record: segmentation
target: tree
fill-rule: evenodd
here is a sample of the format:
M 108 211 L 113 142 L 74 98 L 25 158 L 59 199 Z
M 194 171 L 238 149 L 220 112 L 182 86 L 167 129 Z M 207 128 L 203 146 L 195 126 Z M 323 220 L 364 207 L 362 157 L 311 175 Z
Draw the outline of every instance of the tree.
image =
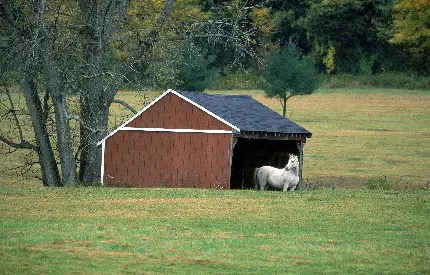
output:
M 259 62 L 258 54 L 257 50 L 258 46 L 256 39 L 257 30 L 252 26 L 250 13 L 253 8 L 253 1 L 233 0 L 216 0 L 212 1 L 204 1 L 203 5 L 206 9 L 210 9 L 211 13 L 209 20 L 199 26 L 199 33 L 195 36 L 194 43 L 200 47 L 208 50 L 208 54 L 216 57 L 214 63 L 218 68 L 227 67 L 231 67 L 236 69 L 240 69 L 246 67 L 250 63 L 255 61 Z
M 44 186 L 73 185 L 76 181 L 89 182 L 100 182 L 101 147 L 96 145 L 108 132 L 109 108 L 113 102 L 122 103 L 114 98 L 120 87 L 130 80 L 137 79 L 136 75 L 145 75 L 154 68 L 168 68 L 173 65 L 170 76 L 178 77 L 177 63 L 165 59 L 184 41 L 203 40 L 234 48 L 233 63 L 252 53 L 251 31 L 241 25 L 240 5 L 234 5 L 238 15 L 234 20 L 219 20 L 215 17 L 207 20 L 211 14 L 200 14 L 199 0 L 83 0 L 75 1 L 41 0 L 26 1 L 18 0 L 2 0 L 0 4 L 0 52 L 2 56 L 0 63 L 1 75 L 5 70 L 14 72 L 15 82 L 19 82 L 20 90 L 24 96 L 32 125 L 35 142 L 30 143 L 23 137 L 12 139 L 0 132 L 0 141 L 12 147 L 29 149 L 37 152 Z M 52 111 L 54 115 L 53 121 L 55 136 L 48 129 L 48 115 Z M 206 59 L 199 62 L 207 67 L 212 61 L 211 53 L 204 53 Z M 75 140 L 72 132 L 75 125 L 79 127 L 79 141 Z M 70 109 L 70 99 L 78 104 Z M 170 82 L 169 78 L 158 81 L 164 84 Z M 3 64 L 13 64 L 10 68 Z
M 112 0 L 67 2 L 38 0 L 34 1 L 23 1 L 5 0 L 0 3 L 0 17 L 2 24 L 1 36 L 6 37 L 3 49 L 9 61 L 14 60 L 14 69 L 17 73 L 21 90 L 24 96 L 32 123 L 36 142 L 32 147 L 38 153 L 44 186 L 72 185 L 77 180 L 91 182 L 100 181 L 101 148 L 96 145 L 108 132 L 108 120 L 109 108 L 119 87 L 133 67 L 135 60 L 149 56 L 170 14 L 175 0 L 166 0 L 145 36 L 136 40 L 134 53 L 125 60 L 121 60 L 115 57 L 114 41 L 122 39 L 123 22 L 131 2 L 127 0 L 110 1 Z M 61 169 L 57 165 L 54 149 L 47 128 L 46 114 L 49 100 L 52 101 L 55 115 L 56 143 Z M 70 120 L 78 120 L 80 127 L 80 140 L 77 153 L 79 161 L 79 176 L 77 177 L 77 168 L 71 135 Z M 70 91 L 79 96 L 79 115 L 70 114 L 67 103 L 67 97 Z M 0 140 L 16 148 L 20 144 L 7 143 L 4 138 Z M 41 101 L 40 90 L 44 96 Z M 35 81 L 41 78 L 40 82 Z
M 211 55 L 208 55 L 206 49 L 200 49 L 191 43 L 184 43 L 181 47 L 181 53 L 182 53 L 180 62 L 178 65 L 179 73 L 178 77 L 181 83 L 178 86 L 181 90 L 201 92 L 208 87 L 215 81 L 219 74 L 219 69 L 213 66 L 213 62 L 215 61 L 215 56 Z
M 270 7 L 274 21 L 276 25 L 276 31 L 272 39 L 274 42 L 278 42 L 282 45 L 289 43 L 294 43 L 300 48 L 302 52 L 306 54 L 310 51 L 312 46 L 311 42 L 308 38 L 308 32 L 304 26 L 303 22 L 313 1 L 309 0 L 292 0 L 288 1 L 278 0 L 271 0 L 264 3 L 266 6 Z
M 307 56 L 303 56 L 298 48 L 290 43 L 284 46 L 279 50 L 269 54 L 267 58 L 263 76 L 266 82 L 267 86 L 265 93 L 267 97 L 274 97 L 280 100 L 283 110 L 283 116 L 286 117 L 286 108 L 287 100 L 293 96 L 310 94 L 317 89 L 318 84 L 317 80 L 317 76 L 314 65 L 313 59 Z
M 407 45 L 410 51 L 416 58 L 418 62 L 417 66 L 421 72 L 430 73 L 430 0 L 417 1 L 405 0 L 399 0 L 395 5 L 393 11 L 395 33 L 391 41 L 393 43 Z
M 72 169 L 75 165 L 74 160 L 69 169 L 67 162 L 70 158 L 68 147 L 69 142 L 68 121 L 67 117 L 61 117 L 62 113 L 67 108 L 64 108 L 65 98 L 58 96 L 61 91 L 59 86 L 57 66 L 52 62 L 51 37 L 47 36 L 47 28 L 44 23 L 44 1 L 37 1 L 22 4 L 11 1 L 5 1 L 0 4 L 0 11 L 3 29 L 2 33 L 8 40 L 4 45 L 7 50 L 7 59 L 15 61 L 15 69 L 18 73 L 19 84 L 23 93 L 32 123 L 36 141 L 32 148 L 38 153 L 44 186 L 56 186 L 61 183 L 59 170 L 57 166 L 47 128 L 46 121 L 47 100 L 41 100 L 38 90 L 38 71 L 41 67 L 48 68 L 43 75 L 46 83 L 45 94 L 45 99 L 51 97 L 56 109 L 56 113 L 60 116 L 57 126 L 59 140 L 58 145 L 61 160 L 66 160 L 62 164 L 64 168 L 62 172 L 65 182 L 74 181 L 75 173 Z M 62 126 L 67 132 L 62 137 Z M 8 144 L 18 149 L 17 144 Z M 21 18 L 27 18 L 20 22 Z
M 313 54 L 319 62 L 325 65 L 325 69 L 342 73 L 350 73 L 357 74 L 366 71 L 371 71 L 374 64 L 379 62 L 380 56 L 378 50 L 386 42 L 380 39 L 380 30 L 389 27 L 389 23 L 391 15 L 390 11 L 393 5 L 394 0 L 381 0 L 377 1 L 369 0 L 348 0 L 342 1 L 328 0 L 312 4 L 304 21 L 308 36 L 313 46 Z M 327 62 L 334 61 L 334 63 Z

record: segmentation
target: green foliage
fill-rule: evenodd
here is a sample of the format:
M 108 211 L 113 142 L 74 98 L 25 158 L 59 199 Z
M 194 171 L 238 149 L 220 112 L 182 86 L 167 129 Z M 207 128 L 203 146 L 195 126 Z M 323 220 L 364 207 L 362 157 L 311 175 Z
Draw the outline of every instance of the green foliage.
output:
M 140 63 L 136 79 L 131 82 L 136 84 L 140 82 L 140 86 L 158 88 L 163 89 L 172 88 L 189 91 L 196 91 L 201 92 L 206 88 L 210 87 L 217 78 L 219 74 L 219 69 L 213 66 L 215 56 L 208 54 L 206 49 L 202 49 L 190 42 L 185 42 L 178 45 L 171 45 L 165 46 L 165 43 L 160 43 L 153 52 L 157 57 L 154 61 L 147 63 Z
M 336 50 L 334 46 L 330 43 L 329 42 L 327 54 L 323 59 L 323 62 L 327 69 L 326 72 L 329 74 L 333 73 L 335 70 L 335 58 Z
M 302 56 L 300 51 L 294 44 L 287 44 L 278 51 L 269 54 L 267 58 L 263 76 L 267 84 L 265 91 L 267 97 L 276 97 L 280 99 L 285 99 L 291 96 L 310 94 L 317 89 L 318 83 L 313 60 L 311 57 L 306 56 Z
M 318 47 L 313 49 L 313 53 L 320 56 L 319 62 L 324 64 L 323 60 L 334 53 L 329 50 L 335 48 L 334 62 L 337 72 L 346 73 L 360 73 L 360 66 L 363 58 L 368 61 L 371 59 L 367 58 L 379 52 L 376 50 L 384 44 L 379 41 L 379 30 L 389 28 L 389 23 L 390 13 L 385 11 L 391 9 L 393 4 L 391 0 L 383 1 L 359 0 L 348 0 L 346 1 L 324 1 L 312 5 L 308 12 L 304 22 L 310 38 L 314 44 L 325 50 L 324 54 L 318 53 Z M 327 66 L 326 71 L 334 66 Z M 370 69 L 374 64 L 370 64 Z
M 222 90 L 226 90 L 249 89 L 262 89 L 264 86 L 264 82 L 263 78 L 260 73 L 248 72 L 239 72 L 227 69 L 226 69 L 219 78 L 215 81 L 211 87 L 211 89 Z
M 219 74 L 219 69 L 213 66 L 213 62 L 215 61 L 215 56 L 211 55 L 208 55 L 207 50 L 201 49 L 190 43 L 184 43 L 181 47 L 182 58 L 178 68 L 179 71 L 178 76 L 180 83 L 178 87 L 182 90 L 191 91 L 196 91 L 200 92 L 207 88 L 211 86 L 214 81 L 218 78 Z
M 371 178 L 362 183 L 364 185 L 366 189 L 375 190 L 387 190 L 391 189 L 391 185 L 388 181 L 386 176 L 382 176 L 384 177 L 375 178 Z
M 415 74 L 405 73 L 380 73 L 382 74 L 368 75 L 362 75 L 340 74 L 327 76 L 324 78 L 323 87 L 326 88 L 358 88 L 363 87 L 382 88 L 405 89 L 426 90 L 430 90 L 430 77 L 420 76 Z
M 137 79 L 141 86 L 145 87 L 149 87 L 161 89 L 166 89 L 170 87 L 176 87 L 179 85 L 180 81 L 178 77 L 180 64 L 181 64 L 181 54 L 177 46 L 173 45 L 167 45 L 164 40 L 155 47 L 153 52 L 154 56 L 154 60 L 150 62 L 144 61 L 139 64 L 140 66 L 138 69 L 138 78 L 140 75 L 140 79 Z
M 271 9 L 271 13 L 273 17 L 272 21 L 273 21 L 276 27 L 272 38 L 272 42 L 275 41 L 281 45 L 284 45 L 288 43 L 294 43 L 306 54 L 311 51 L 312 41 L 308 39 L 308 33 L 304 24 L 304 19 L 313 1 L 294 1 L 272 0 L 265 3 Z
M 205 48 L 211 55 L 215 56 L 215 64 L 220 69 L 228 67 L 238 69 L 247 68 L 250 64 L 254 64 L 259 57 L 257 53 L 259 47 L 258 42 L 261 38 L 258 34 L 251 19 L 254 6 L 251 2 L 246 1 L 230 0 L 226 1 L 201 1 L 201 8 L 206 11 L 209 10 L 211 15 L 204 23 L 197 26 L 197 32 L 195 36 L 191 36 L 192 41 L 201 48 Z
M 415 57 L 414 63 L 417 71 L 426 74 L 430 74 L 430 1 L 428 0 L 417 1 L 413 0 L 400 0 L 397 1 L 393 11 L 395 33 L 393 37 L 390 41 L 396 44 L 406 45 L 409 50 Z
M 430 51 L 430 1 L 426 0 L 419 1 L 409 0 L 399 0 L 394 7 L 394 23 L 396 32 L 392 40 L 395 43 L 408 43 L 411 47 L 411 51 L 415 53 L 418 56 L 422 56 Z

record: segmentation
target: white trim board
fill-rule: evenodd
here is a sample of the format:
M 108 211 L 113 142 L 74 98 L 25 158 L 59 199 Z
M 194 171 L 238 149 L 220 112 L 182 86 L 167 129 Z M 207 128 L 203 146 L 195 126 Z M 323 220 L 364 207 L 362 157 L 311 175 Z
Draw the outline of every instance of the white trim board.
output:
M 168 94 L 172 93 L 190 103 L 201 110 L 227 125 L 235 130 L 235 131 L 240 132 L 240 129 L 236 126 L 232 124 L 211 112 L 205 108 L 201 106 L 195 102 L 191 100 L 177 92 L 171 89 L 168 89 L 161 95 L 153 101 L 146 106 L 136 114 L 120 126 L 110 133 L 104 138 L 97 143 L 97 147 L 98 146 L 104 142 L 110 137 L 120 130 L 124 129 L 126 125 L 136 118 L 153 105 Z M 208 130 L 201 130 L 204 131 L 208 131 Z M 152 128 L 155 129 L 159 129 L 157 128 Z M 137 129 L 139 128 L 135 128 L 133 129 Z M 209 131 L 213 131 L 214 130 L 210 130 Z
M 133 131 L 154 132 L 165 132 L 186 133 L 199 133 L 220 134 L 232 134 L 233 132 L 234 131 L 222 130 L 206 130 L 186 129 L 176 129 L 156 128 L 141 128 L 127 127 L 123 127 L 123 128 L 119 130 L 124 131 Z
M 102 151 L 101 168 L 101 184 L 103 187 L 104 183 L 104 173 L 105 161 L 104 157 L 105 159 L 105 141 L 103 141 L 102 144 Z

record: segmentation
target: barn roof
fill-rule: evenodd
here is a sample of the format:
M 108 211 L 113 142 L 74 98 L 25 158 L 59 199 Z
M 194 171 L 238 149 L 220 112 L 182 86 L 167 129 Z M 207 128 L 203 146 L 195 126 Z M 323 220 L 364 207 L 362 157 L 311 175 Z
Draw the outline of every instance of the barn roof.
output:
M 250 96 L 244 95 L 228 95 L 210 94 L 187 92 L 180 92 L 180 94 L 197 104 L 201 106 L 240 129 L 240 132 L 278 133 L 283 134 L 299 134 L 307 137 L 311 137 L 311 132 L 291 121 L 285 118 L 276 112 L 257 101 Z

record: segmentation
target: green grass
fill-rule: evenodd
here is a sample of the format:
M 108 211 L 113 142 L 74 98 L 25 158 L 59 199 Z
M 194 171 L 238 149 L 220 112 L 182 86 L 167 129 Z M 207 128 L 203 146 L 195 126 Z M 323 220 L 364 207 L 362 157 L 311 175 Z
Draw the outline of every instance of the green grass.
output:
M 425 274 L 430 272 L 430 193 L 424 190 L 406 191 L 345 191 L 306 191 L 285 193 L 281 192 L 229 191 L 190 189 L 118 189 L 96 188 L 63 188 L 51 189 L 2 185 L 0 189 L 0 274 L 110 274 L 114 273 L 163 274 L 317 274 L 325 273 L 348 274 Z

